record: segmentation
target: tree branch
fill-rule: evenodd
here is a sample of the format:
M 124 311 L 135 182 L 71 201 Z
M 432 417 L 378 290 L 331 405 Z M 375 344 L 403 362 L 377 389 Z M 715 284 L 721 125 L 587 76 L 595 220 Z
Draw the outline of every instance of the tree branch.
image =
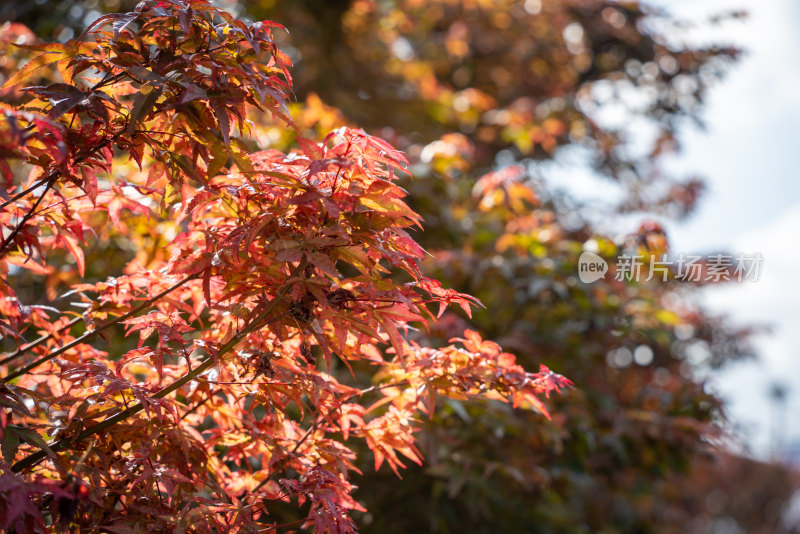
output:
M 24 367 L 8 375 L 0 380 L 0 382 L 7 382 L 23 375 L 39 365 L 48 361 L 82 343 L 92 340 L 102 332 L 110 327 L 120 323 L 152 305 L 163 297 L 182 286 L 191 280 L 197 278 L 200 273 L 195 273 L 182 280 L 119 317 L 78 338 L 51 353 L 45 355 Z M 10 357 L 5 359 L 1 363 L 5 363 L 16 357 L 35 345 L 31 345 L 31 347 L 26 347 Z M 40 339 L 33 343 L 39 344 L 42 340 Z
M 35 214 L 36 210 L 48 191 L 52 188 L 61 172 L 54 169 L 46 177 L 24 191 L 16 195 L 11 199 L 3 203 L 2 208 L 46 182 L 46 189 L 7 238 L 5 239 L 0 247 L 0 257 L 4 254 L 7 247 L 13 240 L 16 235 L 22 228 L 27 221 Z M 121 130 L 90 149 L 86 154 L 76 157 L 73 161 L 73 166 L 85 160 L 103 148 L 114 143 L 125 130 Z
M 154 394 L 152 398 L 163 398 L 195 378 L 213 366 L 221 355 L 225 354 L 235 347 L 245 336 L 271 322 L 270 317 L 281 300 L 282 301 L 289 290 L 288 281 L 305 268 L 306 262 L 304 258 L 289 276 L 275 297 L 261 314 L 242 330 L 236 334 L 217 351 L 216 357 L 209 355 L 197 366 L 182 377 Z M 81 432 L 76 438 L 65 438 L 48 446 L 51 451 L 62 450 L 68 446 L 90 437 L 143 410 L 144 406 L 142 402 L 138 402 L 137 404 L 126 409 Z M 44 450 L 40 450 L 14 464 L 11 470 L 18 472 L 35 465 L 46 457 L 48 453 Z
M 0 204 L 0 209 L 3 209 L 7 206 L 16 201 L 55 178 L 58 173 L 54 171 L 47 176 L 39 180 L 29 187 L 23 191 L 15 195 L 8 200 Z
M 0 246 L 0 256 L 4 255 L 6 249 L 26 223 L 34 214 L 39 205 L 49 191 L 53 186 L 55 182 L 55 178 L 51 178 L 47 183 L 45 190 L 37 199 L 22 219 Z
M 0 365 L 4 365 L 12 361 L 24 353 L 38 346 L 52 338 L 55 334 L 51 333 L 39 338 L 21 347 L 16 351 L 0 361 Z M 76 324 L 86 318 L 83 316 L 73 318 L 67 325 L 57 330 L 59 332 L 70 329 Z

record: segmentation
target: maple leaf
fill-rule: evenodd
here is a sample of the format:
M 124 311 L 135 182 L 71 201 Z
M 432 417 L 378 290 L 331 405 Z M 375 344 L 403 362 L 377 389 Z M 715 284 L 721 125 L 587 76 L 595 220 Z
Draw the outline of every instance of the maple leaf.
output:
M 5 384 L 0 386 L 0 430 L 4 462 L 0 462 L 0 511 L 16 507 L 13 514 L 0 514 L 0 528 L 52 530 L 68 523 L 85 530 L 127 531 L 133 523 L 158 531 L 262 531 L 272 518 L 264 498 L 309 507 L 301 526 L 320 532 L 356 532 L 350 511 L 365 509 L 351 496 L 359 455 L 344 442 L 364 439 L 379 469 L 385 462 L 398 476 L 407 459 L 421 465 L 422 455 L 414 440 L 420 411 L 433 419 L 437 396 L 463 399 L 480 396 L 534 405 L 539 394 L 566 388 L 570 382 L 546 370 L 531 376 L 495 344 L 467 331 L 459 346 L 425 349 L 414 341 L 435 319 L 427 304 L 459 305 L 469 317 L 478 300 L 421 275 L 425 253 L 410 229 L 424 223 L 398 181 L 410 164 L 405 154 L 385 140 L 331 120 L 332 109 L 316 102 L 326 127 L 308 128 L 295 123 L 289 60 L 271 34 L 277 22 L 248 23 L 204 0 L 143 0 L 132 12 L 98 16 L 75 41 L 24 49 L 32 56 L 5 84 L 6 89 L 42 74 L 16 106 L 0 105 L 0 170 L 3 174 L 0 257 L 0 332 L 16 347 L 0 359 Z M 17 292 L 23 273 L 43 277 L 42 304 L 27 303 L 31 291 Z M 278 135 L 262 135 L 268 120 Z M 271 149 L 255 150 L 266 139 Z M 360 389 L 372 377 L 375 385 Z

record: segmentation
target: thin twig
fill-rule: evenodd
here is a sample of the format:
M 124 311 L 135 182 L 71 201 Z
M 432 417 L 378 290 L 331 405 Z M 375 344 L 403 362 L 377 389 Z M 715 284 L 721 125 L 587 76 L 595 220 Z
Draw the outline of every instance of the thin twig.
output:
M 278 529 L 296 525 L 309 521 L 308 517 L 301 519 L 278 525 L 265 527 L 266 528 L 256 531 L 262 533 L 273 531 L 275 531 Z
M 40 187 L 46 183 L 54 178 L 57 173 L 58 172 L 54 171 L 47 176 L 39 180 L 29 187 L 23 191 L 15 195 L 8 200 L 0 204 L 0 210 L 3 209 L 10 204 L 20 199 L 31 192 Z
M 284 284 L 264 311 L 246 327 L 235 335 L 217 351 L 216 356 L 210 355 L 191 371 L 164 388 L 155 393 L 152 398 L 157 399 L 164 398 L 212 367 L 217 362 L 219 357 L 233 349 L 245 336 L 269 323 L 269 319 L 277 306 L 284 298 L 290 287 L 288 283 Z M 82 431 L 76 438 L 68 438 L 60 440 L 49 445 L 50 451 L 59 451 L 75 443 L 88 438 L 136 414 L 144 409 L 144 405 L 141 401 L 136 404 Z M 35 465 L 46 457 L 48 453 L 44 450 L 40 450 L 14 464 L 11 470 L 18 472 Z M 306 267 L 306 263 L 303 259 L 287 278 L 287 282 Z
M 39 338 L 21 347 L 15 352 L 4 359 L 0 360 L 0 365 L 4 365 L 12 361 L 24 353 L 38 346 L 52 338 L 56 334 L 50 333 Z M 83 316 L 79 316 L 70 321 L 68 324 L 58 329 L 56 332 L 61 332 L 72 328 L 76 324 L 86 318 Z
M 0 257 L 4 254 L 7 247 L 29 219 L 33 216 L 42 200 L 54 185 L 61 172 L 53 170 L 44 180 L 46 180 L 46 188 L 20 222 L 3 242 L 0 248 Z M 84 155 L 76 157 L 73 161 L 73 166 L 87 159 L 103 148 L 115 142 L 124 130 L 122 130 L 92 148 Z M 3 204 L 4 207 L 11 200 Z
M 370 387 L 353 393 L 350 396 L 346 397 L 348 399 L 353 396 L 358 395 L 362 396 L 373 392 L 394 387 L 398 387 L 409 384 L 408 381 L 400 381 L 402 382 L 384 384 L 376 385 Z
M 47 182 L 45 190 L 37 199 L 22 219 L 0 246 L 0 257 L 4 254 L 7 247 L 21 230 L 27 221 L 31 218 L 46 195 L 53 186 L 55 182 L 54 177 Z
M 51 360 L 57 356 L 74 347 L 95 338 L 103 331 L 131 317 L 137 313 L 151 306 L 157 301 L 189 281 L 198 277 L 200 273 L 195 273 L 182 280 L 159 294 L 147 300 L 135 308 L 115 319 L 104 324 L 92 331 L 87 333 L 58 349 L 53 352 L 47 354 L 1 379 L 0 382 L 7 382 L 25 374 L 34 368 L 41 364 Z
M 213 392 L 209 392 L 211 393 L 201 401 L 197 402 L 193 407 L 189 409 L 182 415 L 180 419 L 182 420 L 193 413 L 201 406 L 211 400 L 214 394 Z
M 317 419 L 312 425 L 304 434 L 301 439 L 297 442 L 291 451 L 284 457 L 279 461 L 276 467 L 290 458 L 295 455 L 300 446 L 304 443 L 317 428 L 321 420 Z M 271 478 L 267 477 L 251 490 L 251 493 L 255 493 L 265 485 Z

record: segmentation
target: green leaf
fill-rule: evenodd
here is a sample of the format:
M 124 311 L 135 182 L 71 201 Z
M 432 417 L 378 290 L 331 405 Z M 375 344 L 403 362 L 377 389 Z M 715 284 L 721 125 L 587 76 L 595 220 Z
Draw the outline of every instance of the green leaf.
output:
M 2 452 L 3 459 L 8 463 L 12 463 L 20 444 L 19 437 L 14 426 L 8 426 L 4 431 L 2 444 L 0 444 L 0 448 Z
M 25 441 L 38 447 L 43 450 L 49 455 L 54 458 L 58 458 L 55 453 L 37 432 L 31 429 L 22 427 L 9 425 L 7 429 L 13 429 L 18 435 L 21 438 Z

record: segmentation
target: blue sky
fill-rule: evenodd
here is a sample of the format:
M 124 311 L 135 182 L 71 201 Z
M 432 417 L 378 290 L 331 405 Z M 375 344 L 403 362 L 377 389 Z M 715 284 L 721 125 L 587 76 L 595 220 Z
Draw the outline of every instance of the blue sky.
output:
M 774 447 L 794 444 L 800 451 L 800 415 L 800 388 L 800 251 L 800 140 L 797 135 L 800 121 L 800 0 L 650 0 L 650 5 L 657 5 L 695 24 L 694 28 L 681 38 L 695 44 L 733 44 L 746 52 L 725 78 L 709 91 L 703 116 L 706 127 L 703 131 L 687 124 L 681 133 L 682 151 L 667 161 L 667 168 L 677 176 L 700 175 L 709 187 L 695 214 L 685 222 L 661 221 L 667 229 L 672 254 L 712 253 L 761 254 L 764 258 L 759 282 L 705 288 L 698 301 L 712 312 L 727 315 L 733 324 L 770 326 L 771 332 L 753 338 L 758 360 L 734 364 L 708 375 L 709 383 L 727 402 L 729 418 L 743 446 L 758 458 L 770 458 Z M 584 214 L 590 217 L 602 233 L 620 232 L 619 217 L 608 217 L 604 207 L 619 199 L 620 189 L 593 175 L 579 155 L 566 153 L 541 169 L 548 183 L 565 188 L 585 203 Z M 632 127 L 623 107 L 605 106 L 594 114 L 607 125 Z M 790 389 L 784 419 L 774 412 L 768 393 L 775 382 Z M 744 21 L 732 20 L 714 27 L 706 24 L 710 15 L 742 9 L 750 14 Z M 643 219 L 639 216 L 622 222 L 624 230 L 633 231 Z M 775 442 L 776 432 L 784 438 Z
M 735 365 L 710 377 L 714 386 L 728 402 L 730 419 L 738 427 L 745 442 L 756 456 L 767 457 L 771 454 L 776 424 L 786 443 L 800 443 L 800 416 L 800 389 L 800 273 L 800 140 L 798 134 L 800 111 L 800 2 L 789 0 L 661 0 L 657 3 L 674 13 L 699 22 L 705 14 L 742 8 L 750 13 L 744 22 L 730 22 L 717 30 L 701 29 L 691 35 L 700 41 L 716 40 L 736 44 L 748 52 L 730 74 L 710 92 L 705 114 L 707 131 L 685 129 L 682 152 L 670 162 L 670 168 L 704 175 L 710 188 L 695 216 L 681 224 L 668 224 L 671 245 L 674 252 L 712 251 L 723 249 L 733 252 L 762 253 L 764 257 L 762 276 L 758 282 L 704 290 L 703 300 L 710 309 L 729 315 L 736 324 L 770 324 L 773 332 L 754 338 L 759 361 Z M 777 381 L 790 388 L 786 418 L 777 420 L 767 396 L 771 384 Z

